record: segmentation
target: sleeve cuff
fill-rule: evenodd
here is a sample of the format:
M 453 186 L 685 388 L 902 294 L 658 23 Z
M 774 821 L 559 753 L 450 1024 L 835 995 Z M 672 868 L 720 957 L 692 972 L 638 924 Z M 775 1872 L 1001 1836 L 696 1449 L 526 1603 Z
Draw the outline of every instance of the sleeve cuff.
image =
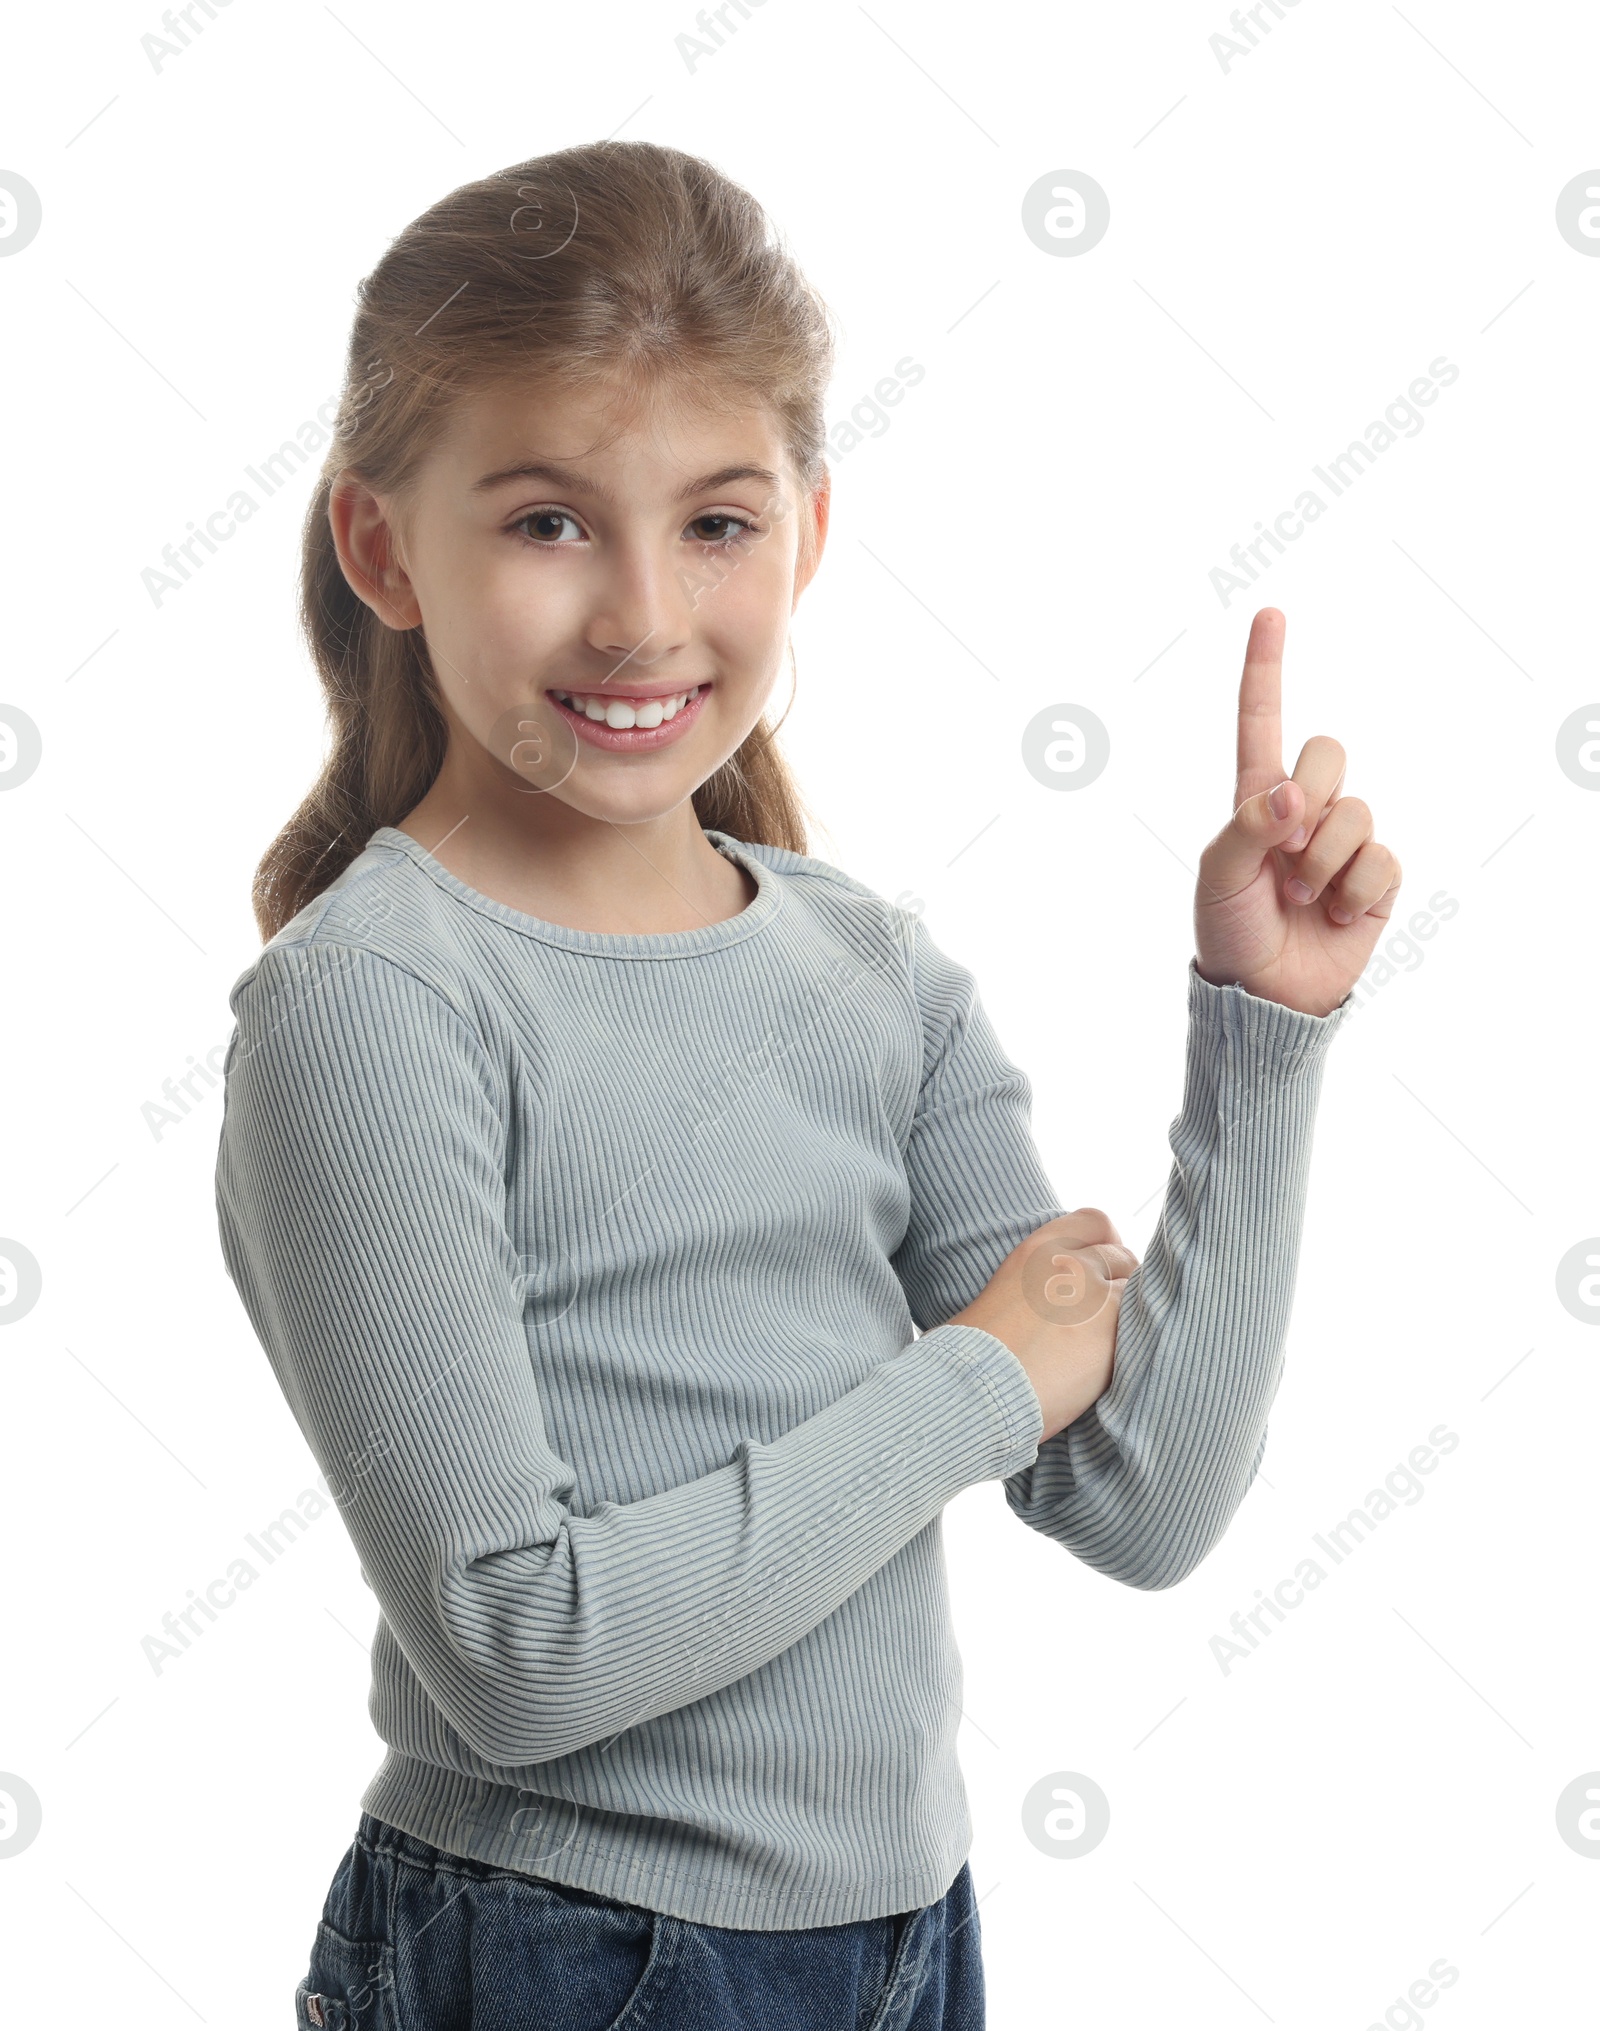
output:
M 1356 1005 L 1348 996 L 1326 1015 L 1318 1016 L 1254 995 L 1238 983 L 1221 985 L 1205 980 L 1192 956 L 1188 968 L 1188 1011 L 1191 1023 L 1206 1026 L 1230 1040 L 1248 1057 L 1287 1072 L 1320 1066 L 1334 1037 Z
M 992 1408 L 997 1457 L 986 1478 L 1007 1479 L 1033 1463 L 1042 1440 L 1043 1416 L 1041 1402 L 1022 1364 L 1004 1342 L 981 1328 L 948 1322 L 921 1336 L 917 1344 L 924 1351 L 936 1351 L 953 1359 L 968 1372 Z

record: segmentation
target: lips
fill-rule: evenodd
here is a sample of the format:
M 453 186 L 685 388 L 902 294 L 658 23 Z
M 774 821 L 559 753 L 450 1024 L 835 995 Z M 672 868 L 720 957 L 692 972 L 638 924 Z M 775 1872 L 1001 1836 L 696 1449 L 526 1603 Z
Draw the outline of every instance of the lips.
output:
M 572 726 L 580 741 L 614 752 L 646 752 L 681 739 L 698 718 L 711 687 L 708 682 L 670 692 L 615 694 L 608 691 L 581 692 L 552 687 L 546 692 L 555 711 Z
M 692 685 L 671 693 L 627 694 L 623 693 L 573 692 L 552 688 L 550 694 L 556 700 L 583 714 L 594 724 L 605 723 L 620 731 L 636 725 L 651 728 L 675 718 L 701 687 Z

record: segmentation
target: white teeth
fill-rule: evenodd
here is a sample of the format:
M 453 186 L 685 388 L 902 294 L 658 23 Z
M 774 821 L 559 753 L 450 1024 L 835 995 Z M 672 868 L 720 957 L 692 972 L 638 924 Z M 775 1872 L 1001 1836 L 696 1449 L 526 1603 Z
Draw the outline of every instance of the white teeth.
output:
M 648 729 L 674 718 L 696 694 L 700 687 L 696 686 L 693 690 L 663 698 L 641 701 L 636 705 L 620 698 L 603 698 L 596 694 L 577 695 L 557 689 L 551 690 L 554 697 L 593 721 L 621 730 L 637 726 Z

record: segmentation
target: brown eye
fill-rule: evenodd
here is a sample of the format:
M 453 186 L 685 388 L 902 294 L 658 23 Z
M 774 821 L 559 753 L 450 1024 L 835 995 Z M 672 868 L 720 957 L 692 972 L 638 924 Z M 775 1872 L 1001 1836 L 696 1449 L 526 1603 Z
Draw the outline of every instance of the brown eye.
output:
M 573 516 L 565 511 L 551 509 L 533 511 L 519 518 L 513 526 L 518 532 L 528 532 L 527 540 L 544 544 L 548 547 L 555 547 L 559 540 L 558 532 L 560 524 L 570 524 L 574 529 L 578 526 Z
M 725 547 L 752 531 L 752 524 L 742 518 L 723 513 L 710 513 L 696 518 L 690 525 L 691 530 L 702 530 L 705 524 L 717 524 L 721 526 L 718 532 L 711 534 L 700 534 L 699 540 L 716 547 Z

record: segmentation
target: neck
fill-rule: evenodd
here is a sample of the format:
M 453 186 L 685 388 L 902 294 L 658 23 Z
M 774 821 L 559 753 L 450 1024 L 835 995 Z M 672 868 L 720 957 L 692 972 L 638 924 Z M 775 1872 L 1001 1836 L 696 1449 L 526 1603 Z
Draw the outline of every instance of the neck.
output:
M 477 768 L 453 740 L 439 775 L 420 803 L 397 823 L 451 873 L 478 893 L 551 923 L 603 933 L 657 933 L 691 929 L 737 914 L 754 897 L 754 884 L 746 872 L 717 852 L 700 827 L 690 798 L 664 813 L 627 823 L 592 816 L 555 796 L 522 788 L 480 748 Z

